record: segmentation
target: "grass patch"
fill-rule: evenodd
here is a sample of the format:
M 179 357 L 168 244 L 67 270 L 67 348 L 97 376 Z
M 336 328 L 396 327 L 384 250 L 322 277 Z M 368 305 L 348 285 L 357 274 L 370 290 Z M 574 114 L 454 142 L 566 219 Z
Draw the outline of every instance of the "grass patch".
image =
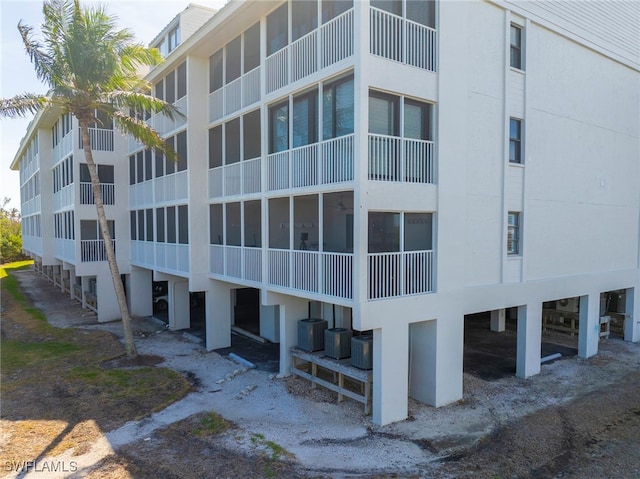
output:
M 218 414 L 214 412 L 209 412 L 200 420 L 200 426 L 193 431 L 194 434 L 200 437 L 211 436 L 219 434 L 228 430 L 231 426 L 231 424 Z
M 263 434 L 257 433 L 252 433 L 250 439 L 252 444 L 259 449 L 265 462 L 263 464 L 263 476 L 269 478 L 273 478 L 278 476 L 277 472 L 279 468 L 279 461 L 287 459 L 295 459 L 295 455 L 273 441 L 267 440 Z
M 13 340 L 3 340 L 0 353 L 2 368 L 4 374 L 12 374 L 21 369 L 27 367 L 39 366 L 44 362 L 54 361 L 84 348 L 76 344 L 68 342 L 51 341 L 35 342 L 28 342 Z
M 8 276 L 8 270 L 20 270 L 29 268 L 35 262 L 32 260 L 25 260 L 23 261 L 14 262 L 10 263 L 7 263 L 0 265 L 0 280 Z

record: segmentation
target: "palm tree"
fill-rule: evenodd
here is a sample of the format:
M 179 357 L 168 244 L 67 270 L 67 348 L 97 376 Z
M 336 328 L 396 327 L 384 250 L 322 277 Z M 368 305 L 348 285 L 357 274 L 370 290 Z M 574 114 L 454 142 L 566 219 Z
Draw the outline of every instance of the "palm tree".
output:
M 151 88 L 138 74 L 139 67 L 157 65 L 162 59 L 158 51 L 135 43 L 133 35 L 129 30 L 117 30 L 114 18 L 108 15 L 103 7 L 91 8 L 81 7 L 78 0 L 46 0 L 43 5 L 42 44 L 34 37 L 32 28 L 20 22 L 18 26 L 23 42 L 37 75 L 50 89 L 47 95 L 24 94 L 0 101 L 0 115 L 7 117 L 27 116 L 45 108 L 58 107 L 64 113 L 72 113 L 79 122 L 84 153 L 90 176 L 99 225 L 122 318 L 127 356 L 133 359 L 137 354 L 131 327 L 131 320 L 104 209 L 99 179 L 93 158 L 89 125 L 101 123 L 97 116 L 112 119 L 117 128 L 148 147 L 163 153 L 167 158 L 176 161 L 177 155 L 153 129 L 146 124 L 136 112 L 162 113 L 172 119 L 180 113 L 171 105 L 144 93 Z

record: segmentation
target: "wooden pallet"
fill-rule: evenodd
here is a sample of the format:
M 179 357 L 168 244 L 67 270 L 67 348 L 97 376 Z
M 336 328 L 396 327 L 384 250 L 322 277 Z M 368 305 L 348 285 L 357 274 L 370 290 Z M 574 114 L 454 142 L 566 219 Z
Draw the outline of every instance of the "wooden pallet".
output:
M 338 393 L 338 401 L 341 402 L 345 396 L 364 404 L 364 413 L 369 415 L 371 408 L 371 400 L 373 376 L 373 372 L 356 368 L 351 365 L 349 359 L 336 360 L 325 356 L 323 351 L 317 352 L 308 352 L 295 347 L 291 349 L 292 361 L 292 373 L 311 381 L 313 388 L 317 384 Z M 359 385 L 360 393 L 347 388 L 345 384 L 345 378 Z M 332 381 L 318 377 L 321 372 L 328 372 L 325 377 L 333 378 Z

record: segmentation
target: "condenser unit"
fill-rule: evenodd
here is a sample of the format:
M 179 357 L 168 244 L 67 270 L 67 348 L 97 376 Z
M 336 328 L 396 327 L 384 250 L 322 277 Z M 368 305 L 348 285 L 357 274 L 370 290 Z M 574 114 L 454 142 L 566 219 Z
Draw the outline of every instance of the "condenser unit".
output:
M 366 335 L 356 336 L 351 339 L 351 364 L 360 369 L 369 370 L 373 368 L 372 355 L 373 357 L 373 335 Z
M 298 320 L 298 346 L 299 348 L 309 352 L 320 351 L 324 349 L 324 332 L 327 328 L 328 324 L 326 320 L 314 318 L 310 318 L 306 319 Z
M 325 355 L 334 359 L 338 359 L 349 358 L 351 355 L 351 346 L 352 332 L 350 329 L 342 328 L 334 328 L 325 330 L 324 334 L 325 340 Z
M 567 298 L 556 301 L 556 310 L 565 312 L 576 313 L 579 311 L 579 297 L 573 297 L 571 298 Z

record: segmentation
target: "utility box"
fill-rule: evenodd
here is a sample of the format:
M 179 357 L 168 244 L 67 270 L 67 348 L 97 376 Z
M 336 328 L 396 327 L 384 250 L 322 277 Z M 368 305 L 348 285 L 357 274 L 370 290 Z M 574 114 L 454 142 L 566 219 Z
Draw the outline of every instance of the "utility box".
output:
M 326 329 L 324 333 L 325 337 L 325 355 L 330 358 L 337 359 L 349 358 L 351 355 L 351 345 L 352 333 L 351 329 L 341 328 Z
M 306 319 L 298 320 L 298 347 L 303 350 L 311 352 L 324 350 L 324 332 L 328 327 L 328 323 L 326 320 L 314 318 L 310 318 Z
M 360 369 L 369 370 L 373 368 L 373 335 L 366 335 L 356 336 L 351 339 L 351 365 Z

